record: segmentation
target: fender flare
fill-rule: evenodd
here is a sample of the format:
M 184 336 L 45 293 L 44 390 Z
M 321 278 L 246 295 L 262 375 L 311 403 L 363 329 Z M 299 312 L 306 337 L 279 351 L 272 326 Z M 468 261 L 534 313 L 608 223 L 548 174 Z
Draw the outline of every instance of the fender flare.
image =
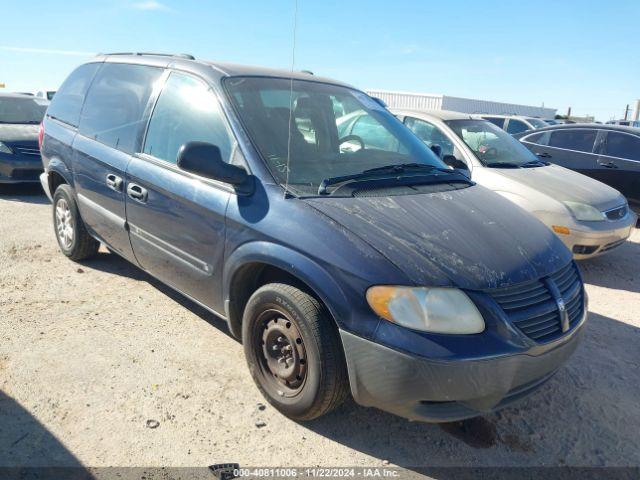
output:
M 245 266 L 252 263 L 260 263 L 278 268 L 297 278 L 308 286 L 326 306 L 338 325 L 350 314 L 350 310 L 346 295 L 332 276 L 316 262 L 299 252 L 287 247 L 266 241 L 253 241 L 240 246 L 226 259 L 223 274 L 222 297 L 224 301 L 225 311 L 231 331 L 236 336 L 240 335 L 241 318 L 234 318 L 231 311 L 232 294 L 231 287 L 235 275 Z
M 65 182 L 74 188 L 73 175 L 71 171 L 63 160 L 58 157 L 52 157 L 49 162 L 47 168 L 47 173 L 55 172 L 64 178 Z M 48 174 L 49 187 L 50 189 L 50 177 Z M 52 196 L 55 192 L 50 192 Z

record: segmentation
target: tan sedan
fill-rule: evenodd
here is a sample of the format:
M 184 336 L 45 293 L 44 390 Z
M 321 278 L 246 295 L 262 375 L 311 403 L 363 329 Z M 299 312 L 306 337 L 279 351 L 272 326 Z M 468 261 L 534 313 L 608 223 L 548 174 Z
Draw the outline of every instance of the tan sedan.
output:
M 474 181 L 504 196 L 531 213 L 552 229 L 573 253 L 575 259 L 583 259 L 602 254 L 622 244 L 630 235 L 638 218 L 630 209 L 624 196 L 616 190 L 589 177 L 539 159 L 510 135 L 488 121 L 457 112 L 439 111 L 420 111 L 392 109 L 393 113 L 420 138 L 435 150 L 450 167 L 467 170 Z

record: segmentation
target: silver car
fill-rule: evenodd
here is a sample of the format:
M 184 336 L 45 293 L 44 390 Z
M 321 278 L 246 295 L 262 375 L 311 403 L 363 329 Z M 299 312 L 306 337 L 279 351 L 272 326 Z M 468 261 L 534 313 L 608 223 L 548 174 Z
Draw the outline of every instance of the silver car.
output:
M 531 213 L 552 229 L 572 251 L 577 260 L 599 255 L 620 245 L 628 238 L 638 219 L 629 208 L 625 197 L 618 191 L 600 182 L 574 171 L 540 160 L 510 135 L 490 122 L 461 113 L 444 111 L 420 111 L 392 109 L 393 113 L 421 139 L 439 154 L 450 167 L 467 170 L 474 181 L 504 196 Z

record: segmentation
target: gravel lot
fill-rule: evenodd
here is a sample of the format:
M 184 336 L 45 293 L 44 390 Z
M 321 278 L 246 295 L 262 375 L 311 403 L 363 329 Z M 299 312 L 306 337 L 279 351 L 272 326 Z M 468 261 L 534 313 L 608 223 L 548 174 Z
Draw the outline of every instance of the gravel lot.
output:
M 533 396 L 513 408 L 474 421 L 444 426 L 414 423 L 351 403 L 329 416 L 306 424 L 295 423 L 266 406 L 246 369 L 241 345 L 228 335 L 224 322 L 168 289 L 132 265 L 103 249 L 97 258 L 80 265 L 67 260 L 57 249 L 51 222 L 51 205 L 37 187 L 6 187 L 0 190 L 0 439 L 0 466 L 201 466 L 233 461 L 245 466 L 381 466 L 387 463 L 407 468 L 423 466 L 601 466 L 640 466 L 640 230 L 636 230 L 630 242 L 604 257 L 581 263 L 590 299 L 590 314 L 582 344 L 567 366 Z

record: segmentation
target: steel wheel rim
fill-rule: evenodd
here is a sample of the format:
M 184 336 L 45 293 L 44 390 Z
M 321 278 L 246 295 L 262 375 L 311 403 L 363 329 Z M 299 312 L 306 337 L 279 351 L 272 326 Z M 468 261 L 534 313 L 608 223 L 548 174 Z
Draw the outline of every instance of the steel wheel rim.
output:
M 65 249 L 70 249 L 73 242 L 74 232 L 71 210 L 68 203 L 65 198 L 60 198 L 56 203 L 55 209 L 56 227 L 57 235 L 58 239 Z
M 278 310 L 269 310 L 262 313 L 258 318 L 254 332 L 256 352 L 261 372 L 269 388 L 279 396 L 289 398 L 297 396 L 302 390 L 306 382 L 307 372 L 307 354 L 303 339 L 297 324 L 286 314 Z

